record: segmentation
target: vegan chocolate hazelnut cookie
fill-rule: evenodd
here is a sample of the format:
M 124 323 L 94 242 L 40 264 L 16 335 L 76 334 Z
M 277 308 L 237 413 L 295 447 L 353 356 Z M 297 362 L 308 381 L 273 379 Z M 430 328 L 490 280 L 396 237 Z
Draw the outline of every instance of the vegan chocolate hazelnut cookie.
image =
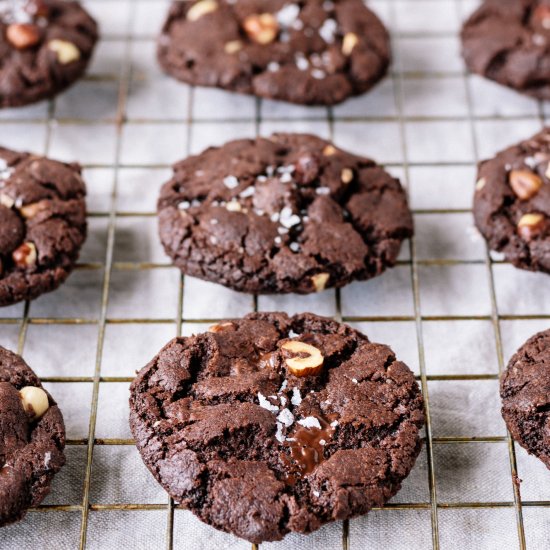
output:
M 191 157 L 175 165 L 173 178 L 163 186 L 158 203 L 160 236 L 166 252 L 184 273 L 221 284 L 237 290 L 258 293 L 309 293 L 376 276 L 395 263 L 402 241 L 412 235 L 412 217 L 401 185 L 372 160 L 350 154 L 315 136 L 299 134 L 275 134 L 270 139 L 238 140 Z
M 285 0 L 260 0 L 252 2 L 225 0 L 201 0 L 193 2 L 173 2 L 159 40 L 158 60 L 165 71 L 180 80 L 196 85 L 220 87 L 232 91 L 303 104 L 331 105 L 368 90 L 386 74 L 391 55 L 388 32 L 376 16 L 361 0 L 306 0 L 298 2 L 289 2 Z
M 96 23 L 78 2 L 59 0 L 0 1 L 0 107 L 8 107 L 21 106 L 54 96 L 65 89 L 83 75 L 90 60 L 98 35 Z
M 474 202 L 474 214 L 477 227 L 485 237 L 492 249 L 504 253 L 506 259 L 519 268 L 550 273 L 550 127 L 531 138 L 501 152 L 493 159 L 480 163 Z
M 535 335 L 526 342 L 511 359 L 501 381 L 502 412 L 504 419 L 513 438 L 530 453 L 541 459 L 550 470 L 550 329 Z
M 80 167 L 75 164 L 66 164 L 26 153 L 19 153 L 0 147 L 0 306 L 6 306 L 22 300 L 33 299 L 41 294 L 55 289 L 65 280 L 73 268 L 86 235 L 85 185 L 80 175 Z
M 131 383 L 130 424 L 136 444 L 147 467 L 175 501 L 212 526 L 256 543 L 281 539 L 289 532 L 308 533 L 331 521 L 347 519 L 382 505 L 399 490 L 402 480 L 410 473 L 422 445 L 418 433 L 424 422 L 422 396 L 410 368 L 398 360 L 389 347 L 369 342 L 366 336 L 348 326 L 312 314 L 254 313 L 242 319 L 224 321 L 211 327 L 208 333 L 171 340 Z
M 462 32 L 463 55 L 469 69 L 473 72 L 523 93 L 541 99 L 550 99 L 550 0 L 486 0 L 465 23 Z
M 65 429 L 62 415 L 54 400 L 42 387 L 38 378 L 21 357 L 0 346 L 0 527 L 23 518 L 27 509 L 38 505 L 49 492 L 52 479 L 64 464 Z

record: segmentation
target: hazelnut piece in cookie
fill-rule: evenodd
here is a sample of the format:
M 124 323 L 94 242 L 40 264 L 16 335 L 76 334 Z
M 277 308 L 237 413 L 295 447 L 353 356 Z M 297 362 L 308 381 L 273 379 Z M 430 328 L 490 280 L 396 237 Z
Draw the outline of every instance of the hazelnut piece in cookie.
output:
M 542 179 L 530 170 L 512 170 L 510 174 L 510 184 L 517 197 L 521 200 L 528 200 L 536 195 L 542 186 Z
M 296 340 L 292 340 L 284 343 L 281 347 L 285 356 L 285 362 L 290 372 L 297 377 L 301 377 L 315 375 L 319 374 L 322 368 L 324 360 L 322 353 L 319 349 L 309 344 Z
M 42 417 L 49 408 L 49 400 L 45 391 L 38 387 L 28 386 L 22 388 L 20 391 L 20 395 L 24 410 L 32 415 L 36 419 Z

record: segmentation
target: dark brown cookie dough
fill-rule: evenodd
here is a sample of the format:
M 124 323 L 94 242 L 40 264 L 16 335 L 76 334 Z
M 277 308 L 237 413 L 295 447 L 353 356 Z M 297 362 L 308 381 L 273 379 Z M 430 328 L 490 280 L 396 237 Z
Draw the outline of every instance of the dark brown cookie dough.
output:
M 62 415 L 54 400 L 42 387 L 39 380 L 22 358 L 0 346 L 0 527 L 23 518 L 28 508 L 36 506 L 48 495 L 53 477 L 64 464 L 65 429 Z
M 75 164 L 66 164 L 26 153 L 19 153 L 0 147 L 0 306 L 10 305 L 22 300 L 33 299 L 41 294 L 55 289 L 65 280 L 73 268 L 86 235 L 85 185 L 80 175 L 80 167 Z
M 550 0 L 486 0 L 465 23 L 462 32 L 463 55 L 469 69 L 473 72 L 529 95 L 541 99 L 550 99 Z
M 359 0 L 306 0 L 294 3 L 283 0 L 200 0 L 196 2 L 174 2 L 171 8 L 159 40 L 158 55 L 159 61 L 165 71 L 178 79 L 195 85 L 214 86 L 238 92 L 303 104 L 332 105 L 368 90 L 385 75 L 391 58 L 389 35 L 380 20 Z
M 299 134 L 275 134 L 270 139 L 238 140 L 189 158 L 175 165 L 173 178 L 163 186 L 158 204 L 161 240 L 167 253 L 184 273 L 225 285 L 236 290 L 259 293 L 309 293 L 376 276 L 395 263 L 402 241 L 412 235 L 412 219 L 401 184 L 373 161 L 347 153 L 314 136 Z
M 368 342 L 367 337 L 347 326 L 312 314 L 254 313 L 242 319 L 221 322 L 199 336 L 173 339 L 138 375 L 131 387 L 130 425 L 142 458 L 155 477 L 176 501 L 210 525 L 253 542 L 279 540 L 289 532 L 309 533 L 327 522 L 354 517 L 384 503 L 396 493 L 413 466 L 422 445 L 418 433 L 424 422 L 422 395 L 413 375 L 387 346 Z
M 546 128 L 540 133 L 527 140 L 500 152 L 495 158 L 481 163 L 479 169 L 474 202 L 474 214 L 476 225 L 488 242 L 491 248 L 504 254 L 506 259 L 519 268 L 550 273 L 550 128 Z
M 550 329 L 535 335 L 526 342 L 511 359 L 501 381 L 502 412 L 504 419 L 513 438 L 530 453 L 541 459 L 550 470 Z
M 54 96 L 68 87 L 83 75 L 89 63 L 98 35 L 96 23 L 78 2 L 59 0 L 35 0 L 25 1 L 18 0 L 10 2 L 2 2 L 0 9 L 0 107 L 8 107 L 21 106 Z

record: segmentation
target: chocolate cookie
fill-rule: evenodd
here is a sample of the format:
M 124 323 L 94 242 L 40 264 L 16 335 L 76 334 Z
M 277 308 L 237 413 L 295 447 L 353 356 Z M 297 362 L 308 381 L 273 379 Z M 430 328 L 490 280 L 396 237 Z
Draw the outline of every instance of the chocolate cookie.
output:
M 385 75 L 391 58 L 389 35 L 380 20 L 359 0 L 306 0 L 294 3 L 283 0 L 234 1 L 230 0 L 201 0 L 194 2 L 174 2 L 160 36 L 157 58 L 165 71 L 180 80 L 196 85 L 220 87 L 232 91 L 303 104 L 333 105 L 369 89 Z
M 290 317 L 283 313 L 253 313 L 242 319 L 225 321 L 211 327 L 208 333 L 172 340 L 139 374 L 131 386 L 130 426 L 145 464 L 174 500 L 212 526 L 254 542 L 280 540 L 289 532 L 309 533 L 328 522 L 363 514 L 393 497 L 412 468 L 422 445 L 418 433 L 424 422 L 422 396 L 412 373 L 387 346 L 370 343 L 367 337 L 345 325 L 307 313 Z
M 550 272 L 550 127 L 529 139 L 501 152 L 493 159 L 480 163 L 473 208 L 476 225 L 488 242 L 491 248 L 504 254 L 507 260 L 517 267 L 528 270 Z
M 550 329 L 535 335 L 526 342 L 511 359 L 501 381 L 502 412 L 504 419 L 513 438 L 530 453 L 541 459 L 550 470 Z
M 158 204 L 161 240 L 167 253 L 184 273 L 223 284 L 236 290 L 258 293 L 309 293 L 373 277 L 395 263 L 402 241 L 412 235 L 412 217 L 401 185 L 373 161 L 341 151 L 328 142 L 313 136 L 297 134 L 276 134 L 267 139 L 232 141 L 220 148 L 212 148 L 175 165 L 173 178 L 163 186 Z
M 80 175 L 80 167 L 75 164 L 66 164 L 26 153 L 19 153 L 0 147 L 0 306 L 9 305 L 22 300 L 33 299 L 41 294 L 55 289 L 65 280 L 73 268 L 86 235 L 85 185 Z
M 0 107 L 21 106 L 54 96 L 68 87 L 83 75 L 90 60 L 98 35 L 96 23 L 78 2 L 60 0 L 16 0 L 9 2 L 2 2 L 0 8 Z
M 463 55 L 469 69 L 473 72 L 529 95 L 541 99 L 550 99 L 550 0 L 486 0 L 465 23 L 462 32 Z
M 0 346 L 0 527 L 23 518 L 28 508 L 36 506 L 48 495 L 53 477 L 64 464 L 65 430 L 62 414 L 52 397 L 43 389 L 38 378 L 21 357 Z

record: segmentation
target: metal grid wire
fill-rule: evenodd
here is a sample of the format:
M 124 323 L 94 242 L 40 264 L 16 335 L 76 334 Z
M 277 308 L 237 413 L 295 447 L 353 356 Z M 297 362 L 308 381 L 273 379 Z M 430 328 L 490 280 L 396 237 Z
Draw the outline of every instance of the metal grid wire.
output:
M 328 548 L 364 548 L 544 548 L 550 536 L 550 493 L 534 489 L 548 484 L 540 465 L 514 445 L 499 419 L 498 376 L 511 352 L 526 336 L 546 326 L 550 317 L 549 282 L 544 276 L 517 272 L 489 253 L 480 239 L 471 233 L 470 203 L 477 159 L 534 132 L 544 124 L 544 106 L 465 74 L 459 58 L 456 35 L 461 21 L 476 5 L 468 0 L 378 0 L 369 2 L 391 28 L 395 62 L 390 77 L 370 94 L 333 109 L 306 109 L 185 86 L 160 76 L 153 60 L 154 36 L 169 3 L 164 0 L 92 0 L 86 3 L 103 25 L 103 37 L 94 66 L 85 80 L 64 96 L 46 105 L 0 114 L 6 145 L 40 152 L 40 138 L 46 155 L 82 161 L 90 191 L 90 243 L 79 267 L 62 289 L 38 301 L 0 310 L 2 344 L 16 346 L 61 403 L 68 425 L 68 466 L 56 478 L 52 496 L 18 525 L 0 533 L 0 548 L 50 548 L 54 539 L 60 548 L 115 548 L 126 542 L 136 548 L 199 548 L 189 540 L 181 511 L 158 490 L 140 463 L 125 429 L 109 430 L 109 425 L 125 423 L 127 391 L 134 370 L 142 365 L 172 336 L 202 329 L 201 324 L 259 309 L 312 310 L 355 325 L 397 349 L 415 369 L 425 398 L 427 416 L 424 450 L 412 475 L 421 489 L 407 490 L 382 509 L 309 537 L 289 537 L 283 543 L 260 545 L 264 548 Z M 155 235 L 154 200 L 172 160 L 240 135 L 266 134 L 279 129 L 319 132 L 343 147 L 377 158 L 408 185 L 418 233 L 403 253 L 397 267 L 376 280 L 313 297 L 251 298 L 180 276 L 159 251 Z M 202 548 L 251 548 L 248 544 L 194 523 L 192 528 L 202 533 Z M 456 356 L 461 368 L 444 369 L 448 354 L 466 352 L 479 328 L 485 339 L 474 349 L 484 354 L 464 366 L 464 355 Z M 133 480 L 134 501 L 122 490 L 108 492 L 114 475 Z M 129 365 L 126 356 L 149 345 L 150 354 Z M 498 471 L 482 457 L 498 455 L 506 466 Z M 530 498 L 522 498 L 516 477 L 524 478 Z M 525 467 L 519 473 L 516 451 Z M 455 477 L 458 489 L 448 484 Z

